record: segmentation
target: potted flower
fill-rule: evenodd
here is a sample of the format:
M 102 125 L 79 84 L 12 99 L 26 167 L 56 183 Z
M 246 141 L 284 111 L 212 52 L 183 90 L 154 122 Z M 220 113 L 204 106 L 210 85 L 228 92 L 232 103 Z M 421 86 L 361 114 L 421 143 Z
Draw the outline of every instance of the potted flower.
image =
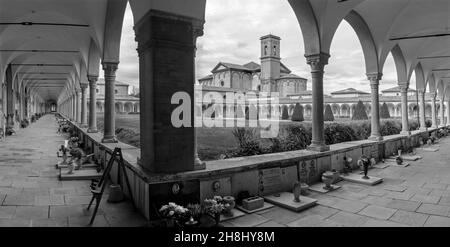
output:
M 162 217 L 166 219 L 169 227 L 178 226 L 182 226 L 183 224 L 186 220 L 188 213 L 188 209 L 182 206 L 176 204 L 170 201 L 167 205 L 163 205 L 160 209 L 159 211 Z
M 205 199 L 204 201 L 205 205 L 205 209 L 206 209 L 208 213 L 210 213 L 213 217 L 215 221 L 216 226 L 219 224 L 220 220 L 221 213 L 225 210 L 225 208 L 231 206 L 228 204 L 224 204 L 223 202 L 223 198 L 220 196 L 215 196 L 211 199 Z

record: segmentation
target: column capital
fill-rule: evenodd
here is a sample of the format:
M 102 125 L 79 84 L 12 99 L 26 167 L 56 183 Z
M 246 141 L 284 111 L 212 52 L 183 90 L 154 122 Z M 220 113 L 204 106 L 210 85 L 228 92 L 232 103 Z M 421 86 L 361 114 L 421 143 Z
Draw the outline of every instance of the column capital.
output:
M 96 84 L 97 80 L 98 80 L 98 76 L 96 75 L 90 75 L 86 76 L 88 77 L 89 84 L 94 83 L 92 84 Z
M 118 68 L 118 64 L 120 64 L 117 62 L 103 62 L 102 65 L 102 67 L 105 72 L 105 78 L 108 75 L 115 73 Z
M 374 72 L 376 73 L 367 73 L 366 75 L 368 79 L 371 83 L 372 84 L 374 83 L 379 84 L 379 80 L 383 79 L 382 78 L 382 75 L 384 74 L 380 73 Z
M 314 72 L 317 70 L 323 71 L 323 69 L 324 65 L 328 64 L 328 61 L 330 57 L 330 55 L 325 53 L 318 53 L 320 54 L 305 55 L 307 62 L 311 67 L 312 68 L 312 72 Z
M 88 84 L 84 83 L 82 84 L 80 84 L 81 92 L 83 93 L 88 86 Z
M 409 87 L 409 83 L 405 82 L 399 82 L 398 85 L 402 93 L 403 92 L 407 92 L 407 91 Z

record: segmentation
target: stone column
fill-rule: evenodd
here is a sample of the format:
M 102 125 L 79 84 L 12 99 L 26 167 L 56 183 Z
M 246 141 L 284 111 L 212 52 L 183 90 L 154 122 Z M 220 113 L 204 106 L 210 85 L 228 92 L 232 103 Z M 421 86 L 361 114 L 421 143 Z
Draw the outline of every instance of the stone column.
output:
M 448 100 L 447 103 L 446 112 L 447 110 L 447 120 L 445 126 L 449 126 L 450 124 L 450 100 Z
M 117 141 L 115 134 L 115 87 L 116 71 L 118 67 L 118 63 L 104 62 L 103 66 L 105 81 L 105 98 L 104 121 L 104 135 L 102 141 L 104 143 L 116 143 Z
M 77 90 L 75 95 L 76 99 L 75 98 L 76 102 L 76 122 L 77 124 L 81 124 L 81 115 L 82 117 L 81 108 L 81 91 L 79 90 Z
M 425 89 L 418 89 L 419 105 L 419 112 L 420 130 L 423 131 L 427 130 L 426 124 L 425 107 Z
M 325 145 L 324 132 L 324 112 L 323 89 L 323 82 L 324 66 L 328 64 L 329 54 L 322 53 L 318 54 L 306 56 L 307 62 L 311 67 L 312 81 L 312 138 L 311 145 L 307 149 L 309 150 L 321 152 L 329 150 L 329 146 Z
M 140 98 L 141 154 L 140 165 L 152 172 L 177 173 L 175 172 L 191 171 L 201 167 L 195 167 L 195 144 L 194 111 L 195 53 L 196 37 L 202 34 L 203 26 L 203 21 L 160 11 L 150 10 L 140 22 L 135 25 L 136 40 L 138 44 L 138 49 L 140 69 Z M 175 127 L 171 120 L 172 113 L 181 103 L 189 105 L 188 109 L 184 108 L 182 119 L 189 120 L 187 124 Z M 171 99 L 174 94 L 180 92 L 186 96 L 188 102 L 171 103 Z
M 444 109 L 444 102 L 443 95 L 440 99 L 440 122 L 439 127 L 444 127 L 445 125 Z
M 98 76 L 88 76 L 89 84 L 89 96 L 90 100 L 89 109 L 89 127 L 87 131 L 89 133 L 94 133 L 98 132 L 97 128 L 97 124 L 96 103 L 96 88 L 97 84 Z
M 88 127 L 87 122 L 87 101 L 86 94 L 87 84 L 81 84 L 81 127 L 84 128 Z
M 431 93 L 430 95 L 432 103 L 431 104 L 431 110 L 432 122 L 432 126 L 430 127 L 434 128 L 437 128 L 437 124 L 436 107 L 436 93 Z
M 404 82 L 399 83 L 399 84 L 401 92 L 401 97 L 402 117 L 402 129 L 401 134 L 406 135 L 410 135 L 408 119 L 408 97 L 407 95 L 409 84 L 410 83 Z
M 380 122 L 379 101 L 379 80 L 381 80 L 382 74 L 380 73 L 374 73 L 372 74 L 367 74 L 371 87 L 371 134 L 369 138 L 370 140 L 379 141 L 383 139 L 380 132 Z

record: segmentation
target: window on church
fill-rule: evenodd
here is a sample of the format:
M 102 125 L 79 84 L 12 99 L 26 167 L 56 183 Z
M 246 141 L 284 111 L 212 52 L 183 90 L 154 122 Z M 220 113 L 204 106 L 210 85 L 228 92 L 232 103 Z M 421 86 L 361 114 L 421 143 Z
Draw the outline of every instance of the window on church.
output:
M 118 92 L 117 88 L 116 90 L 115 88 L 115 94 L 119 93 Z
M 264 55 L 267 55 L 267 49 L 268 49 L 267 45 L 265 45 L 264 50 Z
M 276 52 L 276 46 L 272 47 L 274 48 L 273 51 L 273 55 L 277 55 Z
M 220 84 L 223 88 L 224 85 L 224 81 L 221 81 Z

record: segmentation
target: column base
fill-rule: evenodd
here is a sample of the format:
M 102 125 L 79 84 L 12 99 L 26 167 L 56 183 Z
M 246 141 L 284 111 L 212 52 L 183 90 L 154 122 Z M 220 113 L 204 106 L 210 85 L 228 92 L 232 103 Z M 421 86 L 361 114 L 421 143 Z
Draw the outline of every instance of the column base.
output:
M 327 145 L 323 144 L 311 144 L 311 145 L 306 148 L 306 149 L 311 151 L 322 152 L 329 151 L 330 149 L 331 148 Z
M 206 162 L 202 161 L 197 157 L 196 156 L 194 163 L 194 170 L 202 170 L 206 169 Z
M 383 139 L 383 137 L 382 136 L 374 135 L 370 135 L 372 136 L 368 137 L 368 140 L 377 141 L 382 141 Z
M 87 131 L 87 133 L 96 133 L 99 131 L 95 128 L 96 129 L 89 128 Z
M 425 127 L 420 127 L 419 130 L 422 131 L 426 131 L 429 130 Z
M 409 131 L 401 131 L 400 134 L 402 135 L 406 135 L 407 136 L 411 135 L 411 132 Z
M 116 137 L 114 136 L 106 136 L 102 138 L 101 142 L 104 143 L 117 143 L 118 141 Z

